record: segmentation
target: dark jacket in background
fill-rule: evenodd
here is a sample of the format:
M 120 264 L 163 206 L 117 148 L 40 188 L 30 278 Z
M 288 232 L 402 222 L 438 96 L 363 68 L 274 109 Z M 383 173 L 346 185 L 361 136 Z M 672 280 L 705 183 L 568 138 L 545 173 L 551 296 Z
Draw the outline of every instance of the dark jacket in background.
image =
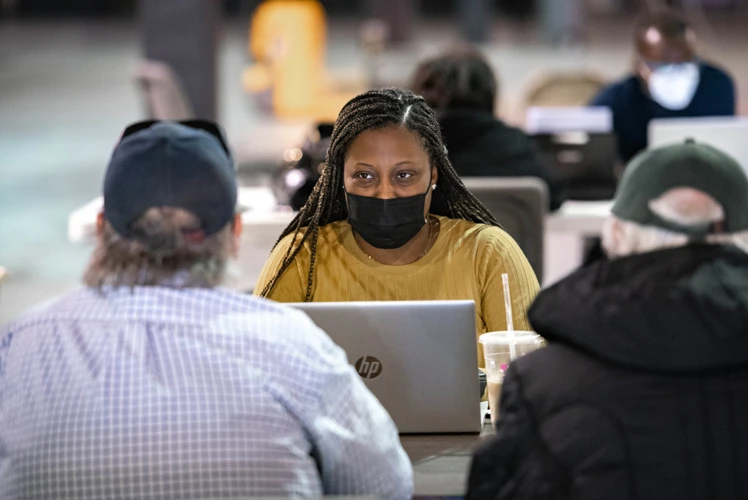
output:
M 508 126 L 489 113 L 470 110 L 451 110 L 441 114 L 439 121 L 450 161 L 461 177 L 485 176 L 512 177 L 531 176 L 540 178 L 548 184 L 551 210 L 557 209 L 564 200 L 560 185 L 554 178 L 529 137 L 519 129 Z
M 469 499 L 581 499 L 734 500 L 748 498 L 748 254 L 730 246 L 695 245 L 595 263 L 541 293 L 528 313 L 533 328 L 550 342 L 548 347 L 519 359 L 510 366 L 504 384 L 497 436 L 475 454 L 469 481 Z
M 638 77 L 632 75 L 607 87 L 590 103 L 594 106 L 605 106 L 611 109 L 613 116 L 613 125 L 618 141 L 619 157 L 627 163 L 633 156 L 647 147 L 648 124 L 651 120 L 657 118 L 673 118 L 719 116 L 731 116 L 735 114 L 736 102 L 734 83 L 731 77 L 724 71 L 708 64 L 702 63 L 699 84 L 690 104 L 684 110 L 670 110 L 662 107 L 645 93 Z

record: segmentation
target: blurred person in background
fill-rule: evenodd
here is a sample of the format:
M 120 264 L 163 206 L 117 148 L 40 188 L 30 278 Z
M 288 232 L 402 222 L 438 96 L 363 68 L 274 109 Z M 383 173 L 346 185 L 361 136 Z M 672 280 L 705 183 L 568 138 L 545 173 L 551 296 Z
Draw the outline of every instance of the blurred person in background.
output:
M 369 494 L 404 499 L 412 495 L 412 469 L 391 419 L 347 361 L 346 354 L 304 315 L 266 301 L 218 288 L 237 249 L 242 224 L 235 212 L 237 193 L 233 162 L 218 127 L 210 122 L 142 122 L 128 127 L 114 151 L 104 180 L 104 210 L 98 221 L 98 242 L 83 280 L 87 286 L 34 310 L 0 331 L 0 499 L 186 499 Z
M 498 84 L 491 67 L 481 53 L 472 48 L 465 47 L 452 50 L 420 64 L 412 77 L 411 86 L 415 93 L 421 95 L 436 113 L 448 152 L 449 159 L 457 173 L 462 177 L 483 176 L 517 177 L 526 176 L 539 177 L 547 183 L 550 196 L 550 208 L 554 210 L 559 207 L 563 200 L 561 185 L 554 177 L 529 137 L 519 129 L 509 126 L 495 116 Z
M 648 123 L 653 119 L 734 115 L 736 106 L 735 87 L 732 79 L 725 71 L 702 60 L 698 56 L 696 35 L 691 25 L 679 14 L 671 10 L 664 10 L 645 16 L 639 21 L 635 30 L 634 41 L 636 53 L 634 61 L 633 74 L 605 88 L 592 100 L 591 105 L 609 107 L 613 114 L 613 126 L 618 139 L 619 156 L 626 162 L 647 146 Z
M 663 500 L 744 499 L 748 493 L 748 435 L 745 424 L 748 412 L 748 180 L 736 160 L 711 147 L 691 142 L 646 152 L 635 158 L 624 173 L 604 232 L 603 246 L 611 259 L 586 267 L 539 294 L 528 315 L 534 330 L 547 340 L 550 346 L 511 363 L 504 382 L 496 437 L 476 453 L 469 478 L 469 499 L 659 499 Z
M 254 293 L 281 302 L 313 302 L 396 300 L 473 300 L 476 304 L 476 326 L 478 333 L 507 329 L 507 323 L 503 300 L 502 273 L 509 274 L 515 328 L 529 328 L 525 312 L 538 290 L 537 278 L 522 251 L 488 211 L 463 185 L 448 159 L 436 117 L 423 99 L 406 90 L 385 89 L 365 92 L 347 103 L 335 123 L 323 173 L 308 201 L 282 234 L 263 270 Z

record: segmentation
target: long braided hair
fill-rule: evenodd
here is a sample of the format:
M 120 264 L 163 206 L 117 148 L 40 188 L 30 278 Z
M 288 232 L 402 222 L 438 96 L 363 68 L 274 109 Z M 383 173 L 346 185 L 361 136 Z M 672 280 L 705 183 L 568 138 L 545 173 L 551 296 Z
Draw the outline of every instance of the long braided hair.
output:
M 439 126 L 434 114 L 423 98 L 406 90 L 389 88 L 369 91 L 359 95 L 348 102 L 341 111 L 334 126 L 323 172 L 307 202 L 282 233 L 275 245 L 288 235 L 293 234 L 292 242 L 285 254 L 279 269 L 261 292 L 261 296 L 267 297 L 280 277 L 292 263 L 306 241 L 310 240 L 311 256 L 305 301 L 311 301 L 319 227 L 348 217 L 343 177 L 345 155 L 352 141 L 363 131 L 394 126 L 401 126 L 418 134 L 430 159 L 431 167 L 437 169 L 439 177 L 437 187 L 432 193 L 430 213 L 467 221 L 501 227 L 495 218 L 462 183 L 448 159 Z

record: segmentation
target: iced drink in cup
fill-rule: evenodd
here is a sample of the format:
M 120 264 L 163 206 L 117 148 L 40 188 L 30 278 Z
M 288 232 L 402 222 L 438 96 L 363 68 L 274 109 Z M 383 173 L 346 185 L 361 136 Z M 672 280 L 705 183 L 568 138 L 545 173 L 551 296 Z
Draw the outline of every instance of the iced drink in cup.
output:
M 533 351 L 544 345 L 543 338 L 531 331 L 499 331 L 483 334 L 478 338 L 483 347 L 487 385 L 487 391 L 492 423 L 496 424 L 498 417 L 499 403 L 504 375 L 512 359 L 512 350 L 518 357 Z

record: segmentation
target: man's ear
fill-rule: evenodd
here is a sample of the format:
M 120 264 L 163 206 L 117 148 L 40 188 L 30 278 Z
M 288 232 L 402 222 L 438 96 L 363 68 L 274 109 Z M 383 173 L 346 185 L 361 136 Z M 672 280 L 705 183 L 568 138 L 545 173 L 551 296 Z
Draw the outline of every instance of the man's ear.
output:
M 625 238 L 621 221 L 614 217 L 611 217 L 606 220 L 602 229 L 601 242 L 603 248 L 608 258 L 614 258 L 620 256 L 623 252 L 626 245 Z
M 101 235 L 103 231 L 105 222 L 105 218 L 103 212 L 101 212 L 97 215 L 96 224 L 96 231 L 97 235 Z
M 234 217 L 232 224 L 232 231 L 233 239 L 232 253 L 234 257 L 238 257 L 238 256 L 243 228 L 243 224 L 242 220 L 241 213 L 237 213 Z

